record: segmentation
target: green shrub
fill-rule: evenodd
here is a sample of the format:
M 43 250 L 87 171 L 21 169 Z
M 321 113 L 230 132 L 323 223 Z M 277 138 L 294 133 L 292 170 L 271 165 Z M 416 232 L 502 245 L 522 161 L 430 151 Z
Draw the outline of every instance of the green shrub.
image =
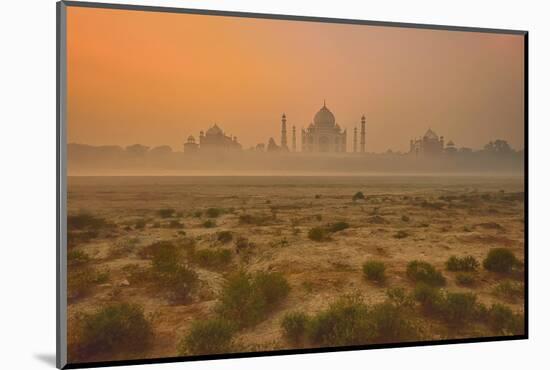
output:
M 341 221 L 331 224 L 329 224 L 327 228 L 329 232 L 333 232 L 332 233 L 344 230 L 350 227 L 350 226 L 347 222 L 343 221 Z
M 223 210 L 219 208 L 208 208 L 205 213 L 206 213 L 207 217 L 212 218 L 216 218 L 223 214 Z
M 288 284 L 282 275 L 275 273 L 261 273 L 253 275 L 240 271 L 231 275 L 225 283 L 222 289 L 218 311 L 222 317 L 235 322 L 240 327 L 250 326 L 256 324 L 265 318 L 266 314 L 280 303 L 281 300 L 285 298 L 289 290 Z
M 523 283 L 508 281 L 509 280 L 499 283 L 494 289 L 494 294 L 499 297 L 506 300 L 511 302 L 515 302 L 520 299 L 524 297 L 525 288 Z
M 512 272 L 512 270 L 520 265 L 520 262 L 510 250 L 505 248 L 495 248 L 490 250 L 487 256 L 483 262 L 483 266 L 486 270 L 494 272 L 506 274 Z
M 416 301 L 420 303 L 424 313 L 429 314 L 437 314 L 444 298 L 441 291 L 437 288 L 433 286 L 423 283 L 418 283 L 415 288 L 413 295 Z
M 260 271 L 254 275 L 254 288 L 260 291 L 266 302 L 269 307 L 274 306 L 285 298 L 288 294 L 290 290 L 290 287 L 287 281 L 281 273 L 275 272 L 266 272 Z
M 182 339 L 178 345 L 178 351 L 180 355 L 193 355 L 216 354 L 227 353 L 231 351 L 233 346 L 233 337 L 236 327 L 229 321 L 218 318 L 195 321 L 192 325 L 188 334 Z
M 122 270 L 123 270 L 129 283 L 133 285 L 140 284 L 146 282 L 152 281 L 152 273 L 151 269 L 141 267 L 136 264 L 129 264 L 124 266 Z
M 93 313 L 82 315 L 78 321 L 78 335 L 77 344 L 80 355 L 85 358 L 92 355 L 97 354 L 113 353 L 117 355 L 126 352 L 130 352 L 143 351 L 149 347 L 153 334 L 151 323 L 145 318 L 143 310 L 140 306 L 134 304 L 118 303 L 104 307 Z
M 441 272 L 437 270 L 430 264 L 426 262 L 422 261 L 415 260 L 410 262 L 407 267 L 407 277 L 411 280 L 415 282 L 419 282 L 435 286 L 441 286 L 445 285 L 446 281 Z
M 404 230 L 399 230 L 394 234 L 394 238 L 401 239 L 406 238 L 410 236 L 410 233 L 408 231 Z
M 353 201 L 362 200 L 366 199 L 365 198 L 364 194 L 360 191 L 356 193 L 355 193 L 352 198 Z
M 465 286 L 471 286 L 475 285 L 476 281 L 475 275 L 471 273 L 458 273 L 456 276 L 456 282 L 458 285 Z
M 74 300 L 82 298 L 88 295 L 91 291 L 96 282 L 96 271 L 90 268 L 86 268 L 84 269 L 79 269 L 78 271 L 70 272 L 67 278 L 67 294 L 69 300 Z
M 175 209 L 171 208 L 166 208 L 162 209 L 159 209 L 158 211 L 158 215 L 162 218 L 168 218 L 173 217 L 175 213 Z
M 446 262 L 446 269 L 450 271 L 476 271 L 479 266 L 479 262 L 473 256 L 469 255 L 464 257 L 451 256 Z
M 397 287 L 395 288 L 389 288 L 386 292 L 387 297 L 387 301 L 392 304 L 396 307 L 402 309 L 409 308 L 413 308 L 414 302 L 413 297 L 409 296 L 406 292 L 404 288 Z
M 383 262 L 379 261 L 367 261 L 363 266 L 363 273 L 367 280 L 374 281 L 378 283 L 383 283 L 386 277 L 385 274 L 385 266 Z
M 319 227 L 315 227 L 311 229 L 310 229 L 308 233 L 308 238 L 314 241 L 320 242 L 322 241 L 330 240 L 328 232 L 323 228 Z
M 253 246 L 253 243 L 249 242 L 249 241 L 247 238 L 243 237 L 238 237 L 235 243 L 236 248 L 236 252 L 238 253 L 241 251 L 249 249 Z
M 216 227 L 216 222 L 213 220 L 209 220 L 211 219 L 204 221 L 203 226 L 203 227 L 208 228 L 212 228 Z
M 399 307 L 394 305 L 389 302 L 385 302 L 374 306 L 369 310 L 368 317 L 368 322 L 372 337 L 371 341 L 381 343 L 399 342 L 416 339 L 418 335 L 417 329 L 412 324 L 405 316 L 403 312 Z
M 360 296 L 353 295 L 342 297 L 330 305 L 328 309 L 320 312 L 312 317 L 307 327 L 307 335 L 312 344 L 323 346 L 338 346 L 366 344 L 372 339 L 372 335 L 367 318 L 368 312 L 367 306 L 363 302 Z
M 502 335 L 516 335 L 523 334 L 524 330 L 524 316 L 519 314 L 515 314 L 510 308 L 501 304 L 493 304 L 487 313 L 488 317 L 488 325 L 495 331 Z
M 145 229 L 146 225 L 146 220 L 142 219 L 138 219 L 140 220 L 137 220 L 134 226 L 135 229 L 137 230 L 141 230 Z
M 112 245 L 109 251 L 109 258 L 119 258 L 128 255 L 133 252 L 136 246 L 139 242 L 139 239 L 135 238 L 131 238 L 129 239 L 119 240 Z
M 302 312 L 292 312 L 286 314 L 283 318 L 281 324 L 283 330 L 283 334 L 287 341 L 294 345 L 298 345 L 302 343 L 304 339 L 306 328 L 308 322 L 308 318 L 306 314 Z
M 161 273 L 170 273 L 175 271 L 179 265 L 181 257 L 181 250 L 175 245 L 172 242 L 164 241 L 153 243 L 154 247 L 152 251 L 152 266 L 154 271 Z
M 232 241 L 233 237 L 233 233 L 229 231 L 219 231 L 217 235 L 217 240 L 224 244 L 229 242 Z
M 451 327 L 457 327 L 475 319 L 479 318 L 479 306 L 477 303 L 477 296 L 472 293 L 459 293 L 445 292 L 435 287 L 424 284 L 420 284 L 415 288 L 414 297 L 420 304 L 425 314 L 437 317 L 442 320 Z
M 183 224 L 178 220 L 171 220 L 168 225 L 169 228 L 180 229 L 180 228 L 184 228 L 184 224 Z
M 203 212 L 201 210 L 197 210 L 195 211 L 194 211 L 192 215 L 194 216 L 192 217 L 200 218 L 202 216 Z
M 232 256 L 230 250 L 226 249 L 203 249 L 194 252 L 194 261 L 201 266 L 205 267 L 214 268 L 221 268 L 227 266 L 231 261 Z
M 262 214 L 254 214 L 256 215 L 248 214 L 243 214 L 239 216 L 239 222 L 240 224 L 244 224 L 260 226 L 266 225 L 269 221 L 273 219 L 273 216 Z
M 76 250 L 70 250 L 67 254 L 67 263 L 69 267 L 73 267 L 80 266 L 87 264 L 90 260 L 90 257 L 85 252 Z
M 440 308 L 440 314 L 443 320 L 448 324 L 452 326 L 457 326 L 465 324 L 476 317 L 477 307 L 476 303 L 477 299 L 476 295 L 472 293 L 455 293 L 447 292 Z
M 105 228 L 112 227 L 113 225 L 109 223 L 103 218 L 95 216 L 90 213 L 86 212 L 82 212 L 72 215 L 68 215 L 67 220 L 67 226 L 68 230 L 97 230 Z
M 180 303 L 185 303 L 189 302 L 193 293 L 197 288 L 199 281 L 197 274 L 194 271 L 183 265 L 179 264 L 174 269 L 167 273 L 157 273 L 155 280 L 161 288 L 168 289 L 169 293 L 169 297 L 173 302 Z

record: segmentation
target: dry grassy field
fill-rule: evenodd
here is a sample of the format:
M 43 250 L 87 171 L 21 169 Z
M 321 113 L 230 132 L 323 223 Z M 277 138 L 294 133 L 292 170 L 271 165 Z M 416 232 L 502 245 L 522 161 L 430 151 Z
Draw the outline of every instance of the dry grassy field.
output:
M 524 186 L 522 177 L 435 177 L 359 177 L 70 177 L 68 187 L 68 309 L 69 361 L 75 362 L 234 352 L 509 335 L 523 334 Z

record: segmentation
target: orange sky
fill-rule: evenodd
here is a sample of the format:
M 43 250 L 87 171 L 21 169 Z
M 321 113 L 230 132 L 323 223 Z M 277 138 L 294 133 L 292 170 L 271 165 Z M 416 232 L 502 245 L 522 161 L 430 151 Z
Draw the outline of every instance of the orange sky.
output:
M 137 143 L 153 146 L 167 144 L 179 152 L 186 137 L 217 123 L 229 134 L 236 135 L 246 148 L 274 137 L 279 143 L 280 115 L 285 111 L 290 125 L 299 128 L 307 126 L 325 99 L 341 127 L 348 129 L 348 151 L 352 146 L 352 131 L 364 112 L 367 118 L 367 151 L 407 150 L 410 137 L 420 136 L 430 127 L 439 134 L 461 146 L 476 148 L 495 138 L 507 139 L 514 148 L 523 148 L 524 132 L 523 36 L 272 20 L 69 7 L 67 13 L 68 141 L 96 145 L 127 145 Z

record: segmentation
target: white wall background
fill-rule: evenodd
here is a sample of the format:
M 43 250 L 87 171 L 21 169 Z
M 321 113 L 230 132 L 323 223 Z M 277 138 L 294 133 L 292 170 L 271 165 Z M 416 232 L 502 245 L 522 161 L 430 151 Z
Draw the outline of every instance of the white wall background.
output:
M 12 0 L 2 2 L 1 12 L 0 103 L 0 272 L 1 276 L 0 307 L 0 367 L 8 369 L 54 368 L 55 342 L 55 0 Z M 156 369 L 253 369 L 278 370 L 287 368 L 340 369 L 370 368 L 374 369 L 415 368 L 447 370 L 471 368 L 495 369 L 547 368 L 550 333 L 549 249 L 550 235 L 547 230 L 549 202 L 548 141 L 550 137 L 549 97 L 550 51 L 550 26 L 547 3 L 539 0 L 442 1 L 438 0 L 335 1 L 277 0 L 228 0 L 179 1 L 127 0 L 134 4 L 167 6 L 391 21 L 498 28 L 526 29 L 530 31 L 530 136 L 530 287 L 530 340 L 520 341 L 398 349 L 216 361 L 197 363 L 154 365 Z

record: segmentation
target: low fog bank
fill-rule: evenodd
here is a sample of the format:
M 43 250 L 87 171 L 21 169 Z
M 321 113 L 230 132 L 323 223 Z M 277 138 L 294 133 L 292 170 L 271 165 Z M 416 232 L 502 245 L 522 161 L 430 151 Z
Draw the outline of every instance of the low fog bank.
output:
M 444 153 L 438 156 L 430 157 L 388 152 L 383 154 L 365 153 L 318 154 L 295 152 L 266 152 L 252 151 L 200 152 L 192 154 L 172 151 L 168 146 L 151 149 L 135 146 L 124 148 L 117 146 L 93 146 L 78 144 L 69 144 L 67 148 L 68 175 L 80 176 L 115 175 L 275 175 L 331 175 L 392 174 L 516 174 L 521 175 L 524 170 L 524 151 L 499 151 L 483 150 L 465 153 Z

